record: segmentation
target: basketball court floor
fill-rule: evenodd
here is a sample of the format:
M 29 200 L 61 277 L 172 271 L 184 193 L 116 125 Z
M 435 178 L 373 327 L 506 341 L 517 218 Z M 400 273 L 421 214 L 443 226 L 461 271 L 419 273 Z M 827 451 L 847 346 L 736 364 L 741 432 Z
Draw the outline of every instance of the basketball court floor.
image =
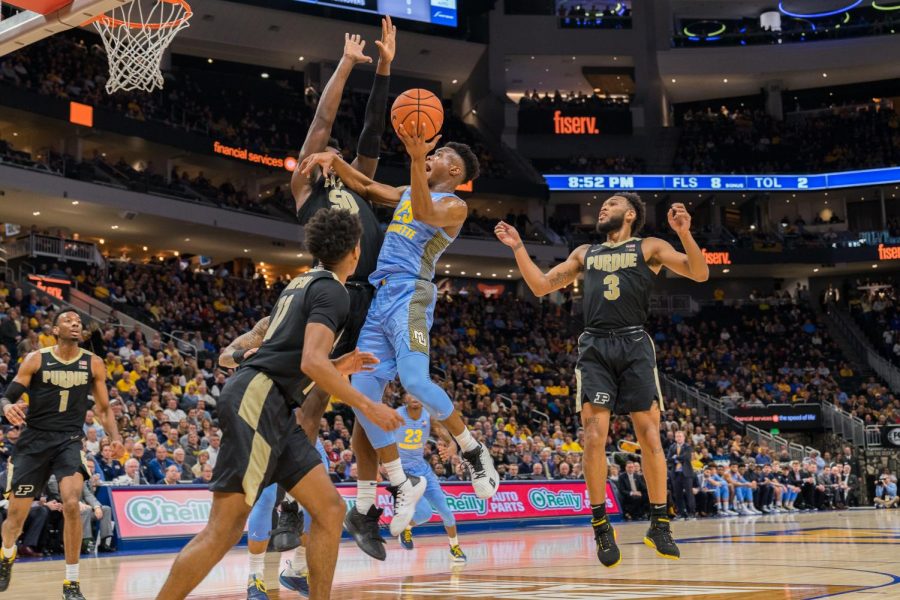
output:
M 662 559 L 640 542 L 647 523 L 618 524 L 618 532 L 624 561 L 612 570 L 604 569 L 596 560 L 592 535 L 587 527 L 555 527 L 462 534 L 460 538 L 470 562 L 457 568 L 450 563 L 444 536 L 418 536 L 415 551 L 404 551 L 395 540 L 389 541 L 388 561 L 381 563 L 368 558 L 349 542 L 342 545 L 332 598 L 336 600 L 421 599 L 610 600 L 670 598 L 720 600 L 846 598 L 900 598 L 900 510 L 872 510 L 675 522 L 674 529 L 683 557 L 679 562 Z M 81 569 L 82 589 L 89 600 L 151 600 L 167 575 L 173 555 L 150 554 L 83 560 Z M 49 598 L 58 596 L 63 572 L 62 560 L 17 563 L 7 598 Z M 236 600 L 245 598 L 247 559 L 244 547 L 230 552 L 190 598 Z M 278 587 L 279 556 L 270 553 L 266 571 L 271 599 L 298 598 L 296 593 Z

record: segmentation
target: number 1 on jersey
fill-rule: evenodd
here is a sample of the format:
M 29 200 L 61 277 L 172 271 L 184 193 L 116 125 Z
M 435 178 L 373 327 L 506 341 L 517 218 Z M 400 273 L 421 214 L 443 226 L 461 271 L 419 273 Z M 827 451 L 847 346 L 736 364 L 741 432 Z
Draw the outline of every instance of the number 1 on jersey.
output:
M 620 281 L 618 275 L 610 274 L 603 279 L 603 282 L 607 287 L 603 294 L 605 299 L 612 301 L 618 299 L 621 293 L 619 287 Z
M 65 412 L 67 409 L 68 401 L 70 392 L 67 390 L 61 390 L 60 393 L 60 405 L 59 412 Z

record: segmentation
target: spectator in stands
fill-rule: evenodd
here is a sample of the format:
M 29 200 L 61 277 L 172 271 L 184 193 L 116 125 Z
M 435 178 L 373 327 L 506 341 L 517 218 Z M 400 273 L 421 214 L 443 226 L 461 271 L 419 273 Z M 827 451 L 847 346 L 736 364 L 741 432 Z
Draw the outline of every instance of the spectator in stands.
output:
M 896 477 L 891 475 L 882 474 L 879 479 L 876 485 L 875 492 L 874 504 L 876 508 L 887 508 L 896 507 L 900 501 L 898 495 Z
M 636 473 L 636 466 L 634 462 L 628 461 L 625 466 L 625 471 L 618 476 L 618 486 L 622 507 L 623 515 L 626 520 L 643 519 L 649 510 L 647 491 L 646 485 L 642 475 Z
M 841 468 L 841 472 L 839 476 L 839 488 L 837 498 L 838 508 L 853 507 L 859 506 L 859 482 L 857 477 L 852 474 L 852 469 L 850 464 L 843 464 Z
M 92 410 L 88 410 L 85 417 L 84 431 L 86 435 L 89 430 L 95 430 L 98 439 L 102 440 L 107 435 L 101 423 L 95 420 L 94 412 Z
M 165 472 L 164 478 L 161 481 L 157 482 L 160 485 L 176 485 L 181 482 L 181 473 L 178 469 L 178 467 L 173 464 L 168 466 Z
M 112 481 L 112 485 L 148 485 L 149 482 L 141 468 L 141 464 L 137 458 L 131 458 L 125 462 L 125 473 Z
M 692 461 L 692 449 L 686 442 L 684 431 L 678 431 L 674 433 L 675 442 L 667 448 L 667 460 L 669 471 L 669 478 L 672 483 L 673 497 L 678 516 L 685 518 L 693 517 L 696 511 L 694 496 L 692 491 L 694 476 Z
M 208 463 L 204 463 L 201 468 L 200 473 L 191 483 L 197 484 L 208 485 L 212 477 L 213 469 Z
M 174 461 L 168 457 L 168 452 L 164 446 L 158 446 L 155 453 L 155 458 L 149 462 L 150 479 L 150 483 L 155 484 L 162 483 L 166 477 L 169 467 L 175 467 L 177 471 L 178 469 Z
M 99 467 L 104 481 L 111 481 L 125 474 L 124 469 L 118 460 L 112 459 L 112 449 L 109 444 L 101 444 Z
M 100 543 L 98 550 L 102 552 L 110 552 L 115 551 L 112 544 L 113 534 L 111 516 L 111 508 L 100 503 L 95 496 L 95 485 L 92 479 L 88 479 L 83 485 L 80 501 L 80 510 L 83 529 L 83 546 L 93 547 L 92 523 L 98 523 L 98 536 Z M 93 474 L 93 462 L 88 462 L 89 473 Z

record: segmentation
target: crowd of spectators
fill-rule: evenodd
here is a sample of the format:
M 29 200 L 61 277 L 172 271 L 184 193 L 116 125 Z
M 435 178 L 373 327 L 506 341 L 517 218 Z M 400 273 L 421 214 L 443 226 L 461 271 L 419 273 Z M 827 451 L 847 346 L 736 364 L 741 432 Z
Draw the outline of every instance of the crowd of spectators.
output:
M 849 280 L 843 287 L 842 294 L 838 292 L 838 300 L 844 299 L 850 312 L 876 349 L 886 358 L 896 365 L 900 366 L 900 297 L 898 297 L 896 282 L 888 279 L 868 280 L 857 280 L 851 284 Z
M 612 4 L 594 3 L 588 4 L 578 0 L 559 0 L 557 4 L 557 16 L 560 27 L 567 28 L 630 29 L 632 12 L 630 1 L 617 2 Z
M 614 97 L 602 95 L 596 91 L 590 94 L 579 91 L 561 92 L 556 89 L 553 93 L 545 92 L 542 96 L 536 89 L 530 92 L 525 92 L 519 102 L 519 111 L 571 108 L 578 108 L 582 107 L 589 108 L 614 107 L 628 108 L 628 98 L 618 96 Z
M 897 165 L 900 160 L 900 117 L 892 108 L 869 106 L 846 107 L 808 113 L 795 113 L 784 121 L 777 120 L 761 110 L 743 109 L 732 110 L 723 106 L 719 111 L 689 112 L 685 114 L 674 167 L 677 172 L 692 173 L 808 173 L 873 168 Z
M 95 500 L 96 487 L 113 483 L 123 485 L 205 483 L 214 469 L 220 443 L 215 406 L 230 373 L 216 366 L 217 351 L 269 310 L 278 289 L 265 289 L 260 282 L 191 272 L 177 264 L 154 266 L 112 265 L 108 274 L 92 272 L 67 273 L 81 289 L 125 312 L 126 305 L 156 326 L 183 327 L 202 348 L 198 355 L 183 354 L 177 345 L 112 322 L 86 327 L 84 345 L 105 359 L 111 399 L 123 443 L 112 443 L 90 411 L 85 421 L 85 446 L 94 475 L 84 490 L 85 551 L 98 539 L 102 550 L 111 549 L 107 508 Z M 504 479 L 583 479 L 584 434 L 574 409 L 577 319 L 573 318 L 572 301 L 530 303 L 509 294 L 487 299 L 473 287 L 447 290 L 439 297 L 432 334 L 432 371 L 464 415 L 476 439 L 486 443 Z M 852 376 L 798 293 L 798 297 L 753 298 L 752 305 L 686 319 L 654 319 L 650 326 L 659 348 L 660 368 L 740 405 L 821 400 L 841 402 L 838 381 L 850 381 Z M 670 466 L 674 504 L 684 517 L 850 506 L 860 494 L 857 466 L 849 455 L 813 457 L 795 465 L 741 435 L 739 427 L 712 423 L 684 404 L 669 401 L 664 409 L 661 431 Z M 0 282 L 0 393 L 14 375 L 19 359 L 28 352 L 55 344 L 51 326 L 55 310 L 50 300 Z M 618 442 L 637 439 L 628 417 L 613 418 L 607 451 L 611 458 L 610 479 L 630 519 L 646 513 L 646 492 L 636 458 L 618 450 Z M 356 479 L 355 459 L 350 443 L 353 415 L 344 407 L 335 404 L 319 427 L 335 482 Z M 26 529 L 27 552 L 53 549 L 60 523 L 36 516 L 40 531 Z M 468 476 L 456 456 L 444 461 L 431 443 L 425 454 L 441 480 L 463 480 Z M 52 517 L 56 501 L 50 488 L 36 503 L 36 512 Z M 0 440 L 0 456 L 13 452 L 19 431 L 11 427 Z M 781 352 L 762 341 L 775 335 L 790 341 Z M 399 391 L 390 385 L 386 396 L 399 399 Z M 66 275 L 64 266 L 52 270 Z

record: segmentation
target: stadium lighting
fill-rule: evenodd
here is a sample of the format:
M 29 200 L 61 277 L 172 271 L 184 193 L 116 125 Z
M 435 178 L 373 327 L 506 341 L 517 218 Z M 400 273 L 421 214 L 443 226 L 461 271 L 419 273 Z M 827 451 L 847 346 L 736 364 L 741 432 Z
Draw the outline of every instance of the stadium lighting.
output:
M 730 272 L 730 269 L 726 268 L 722 270 L 723 274 L 726 274 Z
M 900 10 L 900 4 L 893 5 L 889 6 L 885 6 L 879 3 L 875 0 L 873 0 L 871 5 L 873 9 L 881 11 L 891 11 Z
M 40 211 L 33 211 L 33 216 L 40 216 Z
M 72 200 L 72 205 L 76 205 L 75 206 L 79 205 L 79 201 L 75 200 L 73 202 Z
M 779 11 L 785 15 L 797 18 L 822 18 L 839 14 L 853 9 L 859 6 L 862 2 L 862 0 L 855 0 L 851 2 L 846 6 L 835 10 L 818 13 L 796 13 L 785 8 L 783 0 L 779 2 Z
M 819 268 L 814 268 L 813 271 L 815 273 L 817 273 L 819 270 Z

